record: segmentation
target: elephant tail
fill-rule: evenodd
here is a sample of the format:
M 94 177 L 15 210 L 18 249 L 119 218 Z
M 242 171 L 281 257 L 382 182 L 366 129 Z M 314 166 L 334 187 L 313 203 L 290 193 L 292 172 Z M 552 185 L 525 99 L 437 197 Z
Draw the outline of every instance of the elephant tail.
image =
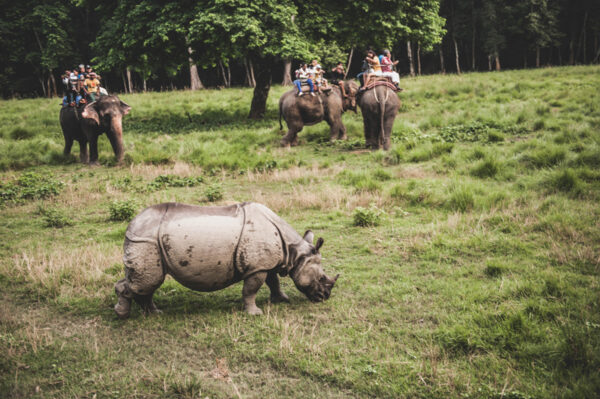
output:
M 283 130 L 282 121 L 282 104 L 280 100 L 279 107 L 279 118 L 280 130 Z
M 384 142 L 385 138 L 385 129 L 384 122 L 385 110 L 385 106 L 387 101 L 387 97 L 384 101 L 379 100 L 380 116 L 380 132 L 379 136 L 378 141 L 379 146 L 382 146 Z M 386 87 L 386 91 L 388 90 Z M 377 90 L 377 88 L 374 89 Z

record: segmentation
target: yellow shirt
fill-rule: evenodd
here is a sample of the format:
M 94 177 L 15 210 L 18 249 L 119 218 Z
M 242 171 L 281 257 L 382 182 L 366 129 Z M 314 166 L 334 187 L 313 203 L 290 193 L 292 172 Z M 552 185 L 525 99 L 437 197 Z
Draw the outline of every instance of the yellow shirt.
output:
M 85 80 L 85 83 L 89 92 L 93 93 L 97 93 L 99 89 L 100 83 L 98 79 L 97 78 L 91 79 L 90 80 L 89 78 Z
M 376 72 L 381 72 L 381 66 L 379 60 L 379 59 L 376 55 L 374 58 L 373 56 L 374 63 L 370 64 L 371 68 Z

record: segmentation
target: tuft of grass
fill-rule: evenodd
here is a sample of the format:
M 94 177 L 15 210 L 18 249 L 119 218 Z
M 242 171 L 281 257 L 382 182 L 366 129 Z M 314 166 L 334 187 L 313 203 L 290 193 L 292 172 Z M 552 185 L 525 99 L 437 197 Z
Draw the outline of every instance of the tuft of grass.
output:
M 499 172 L 501 165 L 495 158 L 489 157 L 477 163 L 470 171 L 471 175 L 481 178 L 490 178 L 495 176 Z
M 505 268 L 501 265 L 497 263 L 493 262 L 488 262 L 485 268 L 484 269 L 484 274 L 489 277 L 491 278 L 495 278 L 500 276 L 505 273 Z
M 471 188 L 464 186 L 456 186 L 451 192 L 450 196 L 447 202 L 448 207 L 452 210 L 456 211 L 465 212 L 473 208 L 475 203 L 474 194 Z
M 543 168 L 552 167 L 556 165 L 565 160 L 566 156 L 566 151 L 563 147 L 559 146 L 551 146 L 553 145 L 538 149 L 537 149 L 523 156 L 522 159 L 525 163 L 530 165 L 536 168 Z
M 209 202 L 214 202 L 218 201 L 222 199 L 224 195 L 222 185 L 218 183 L 213 183 L 206 188 L 204 192 L 205 197 L 206 197 Z
M 175 175 L 169 174 L 171 175 L 159 175 L 147 185 L 147 190 L 153 191 L 160 190 L 169 187 L 192 187 L 202 183 L 204 180 L 202 176 L 192 177 L 182 177 Z
M 25 140 L 33 138 L 36 134 L 30 130 L 20 127 L 18 127 L 13 129 L 10 133 L 10 137 L 14 140 Z
M 555 173 L 548 178 L 547 184 L 552 191 L 556 191 L 568 193 L 572 193 L 576 194 L 580 192 L 582 184 L 580 180 L 574 170 L 570 169 L 565 169 Z
M 121 201 L 114 201 L 109 204 L 109 219 L 113 221 L 129 221 L 135 216 L 137 208 L 136 202 L 131 200 L 125 200 Z

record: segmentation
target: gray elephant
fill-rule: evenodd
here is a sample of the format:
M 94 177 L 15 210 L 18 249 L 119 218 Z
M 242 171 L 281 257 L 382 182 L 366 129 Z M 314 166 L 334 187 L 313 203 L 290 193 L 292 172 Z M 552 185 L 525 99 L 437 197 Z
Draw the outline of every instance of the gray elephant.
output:
M 281 122 L 282 116 L 288 127 L 288 132 L 281 141 L 281 146 L 297 145 L 297 134 L 302 130 L 304 126 L 309 126 L 325 121 L 330 125 L 330 140 L 341 139 L 347 139 L 346 130 L 341 119 L 342 113 L 348 110 L 356 111 L 356 100 L 355 96 L 359 88 L 354 81 L 344 81 L 345 91 L 347 95 L 343 96 L 339 86 L 333 86 L 329 94 L 321 93 L 316 93 L 315 97 L 307 94 L 298 97 L 296 88 L 283 94 L 279 102 L 279 117 L 280 129 L 284 129 Z
M 102 96 L 97 100 L 82 107 L 63 107 L 60 112 L 60 122 L 65 142 L 64 154 L 69 156 L 74 141 L 78 141 L 80 149 L 80 161 L 83 163 L 98 164 L 98 138 L 101 134 L 106 133 L 115 154 L 116 158 L 119 163 L 123 161 L 122 118 L 129 113 L 131 107 L 112 94 L 108 96 Z M 89 155 L 87 148 L 89 142 Z
M 120 280 L 114 287 L 119 301 L 115 306 L 115 312 L 121 319 L 129 316 L 132 299 L 136 301 L 147 314 L 158 311 L 152 300 L 153 293 L 163 282 L 167 273 L 181 284 L 193 290 L 205 292 L 219 290 L 240 281 L 244 281 L 242 293 L 246 312 L 250 314 L 263 314 L 255 303 L 256 293 L 265 281 L 271 290 L 271 302 L 290 301 L 280 288 L 279 276 L 289 275 L 298 289 L 312 301 L 317 302 L 328 299 L 337 277 L 330 279 L 321 268 L 321 255 L 319 250 L 323 243 L 322 237 L 313 245 L 314 234 L 308 230 L 302 238 L 293 228 L 265 206 L 255 203 L 244 203 L 221 207 L 203 207 L 174 203 L 163 203 L 146 209 L 133 219 L 126 230 L 124 248 L 125 279 Z
M 390 148 L 391 134 L 396 115 L 400 106 L 400 101 L 395 90 L 383 84 L 367 90 L 361 93 L 357 97 L 357 101 L 363 117 L 364 131 L 366 146 L 373 149 L 382 149 L 387 150 Z

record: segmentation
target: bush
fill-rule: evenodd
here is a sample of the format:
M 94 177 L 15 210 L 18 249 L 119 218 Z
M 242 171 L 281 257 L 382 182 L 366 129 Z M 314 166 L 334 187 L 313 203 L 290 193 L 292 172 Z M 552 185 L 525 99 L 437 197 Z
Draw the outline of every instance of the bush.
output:
M 134 216 L 136 212 L 137 205 L 134 201 L 128 200 L 122 201 L 113 201 L 109 206 L 110 220 L 115 221 L 130 221 Z
M 38 213 L 42 216 L 44 223 L 45 227 L 60 228 L 72 225 L 72 223 L 63 211 L 55 208 L 44 208 L 40 206 L 38 209 Z
M 204 193 L 206 197 L 209 202 L 215 202 L 222 199 L 223 197 L 223 191 L 222 186 L 218 183 L 214 183 L 209 186 L 206 189 Z
M 153 191 L 163 189 L 169 187 L 190 187 L 195 186 L 203 182 L 203 178 L 201 176 L 195 177 L 182 177 L 175 175 L 159 175 L 152 181 L 147 185 L 148 190 Z
M 44 199 L 51 197 L 60 193 L 64 185 L 64 183 L 53 178 L 51 174 L 44 175 L 33 172 L 25 172 L 18 179 L 4 183 L 0 183 L 0 206 L 3 206 L 7 203 L 20 203 L 25 200 Z
M 358 207 L 354 209 L 353 216 L 353 225 L 361 227 L 376 226 L 380 224 L 381 218 L 384 213 L 384 211 L 378 208 L 374 205 L 372 205 L 368 208 Z

